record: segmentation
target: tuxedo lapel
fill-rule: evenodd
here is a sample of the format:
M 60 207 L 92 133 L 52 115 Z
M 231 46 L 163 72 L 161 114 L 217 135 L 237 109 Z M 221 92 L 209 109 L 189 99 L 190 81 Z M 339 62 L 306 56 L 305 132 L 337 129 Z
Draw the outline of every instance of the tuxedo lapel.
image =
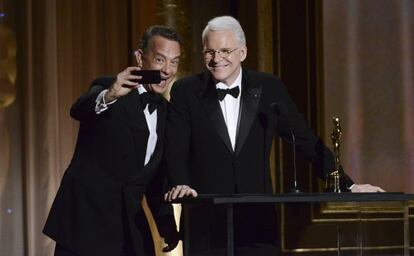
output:
M 200 95 L 201 99 L 201 102 L 205 109 L 207 113 L 210 120 L 217 131 L 220 137 L 230 152 L 233 153 L 233 151 L 230 139 L 221 108 L 220 107 L 217 96 L 217 93 L 213 83 L 209 75 L 206 74 L 204 77 L 204 84 Z
M 260 100 L 262 88 L 260 85 L 256 85 L 251 81 L 249 81 L 248 72 L 249 71 L 243 70 L 242 77 L 242 85 L 241 102 L 240 106 L 238 127 L 236 141 L 235 155 L 237 156 L 240 152 L 247 137 L 257 112 L 258 104 Z
M 166 115 L 167 103 L 164 99 L 161 103 L 160 101 L 158 108 L 157 106 L 157 128 L 156 128 L 158 139 L 159 137 L 158 141 L 160 141 L 160 138 L 163 138 L 164 134 L 166 119 Z
M 148 131 L 148 128 L 143 110 L 139 96 L 139 94 L 137 90 L 132 90 L 129 94 L 123 97 L 125 110 L 130 120 L 131 125 L 135 128 Z

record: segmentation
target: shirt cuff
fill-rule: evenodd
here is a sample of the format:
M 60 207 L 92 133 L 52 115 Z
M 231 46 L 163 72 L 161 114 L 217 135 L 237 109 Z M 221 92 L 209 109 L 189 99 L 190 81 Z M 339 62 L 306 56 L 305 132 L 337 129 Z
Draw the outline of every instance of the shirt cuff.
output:
M 96 114 L 99 114 L 103 112 L 108 109 L 109 105 L 110 105 L 116 102 L 118 100 L 114 100 L 110 102 L 105 102 L 105 95 L 108 90 L 109 89 L 105 89 L 98 95 L 95 101 L 96 102 L 95 109 Z

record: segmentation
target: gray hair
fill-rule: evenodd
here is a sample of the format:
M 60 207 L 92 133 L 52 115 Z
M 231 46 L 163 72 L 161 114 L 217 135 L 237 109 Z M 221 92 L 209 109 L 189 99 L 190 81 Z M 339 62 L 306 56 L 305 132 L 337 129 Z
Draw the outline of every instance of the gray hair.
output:
M 240 24 L 234 17 L 228 16 L 220 16 L 212 19 L 208 22 L 205 28 L 202 33 L 202 42 L 204 43 L 208 32 L 211 31 L 231 31 L 235 33 L 236 39 L 240 46 L 242 46 L 246 45 L 246 41 L 244 32 Z

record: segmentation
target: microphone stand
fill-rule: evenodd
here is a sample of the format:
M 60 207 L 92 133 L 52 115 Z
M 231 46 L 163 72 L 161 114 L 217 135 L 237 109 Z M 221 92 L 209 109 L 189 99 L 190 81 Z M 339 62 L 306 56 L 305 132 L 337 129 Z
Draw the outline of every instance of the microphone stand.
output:
M 293 145 L 293 161 L 294 181 L 294 185 L 292 189 L 291 188 L 290 193 L 301 193 L 302 191 L 298 188 L 297 179 L 296 157 L 296 139 L 291 127 L 288 116 L 287 112 L 287 108 L 285 104 L 281 102 L 275 102 L 271 104 L 270 105 L 273 111 L 276 115 L 277 117 L 284 116 L 286 119 L 289 130 L 291 137 Z
M 293 160 L 294 178 L 294 186 L 291 190 L 290 192 L 293 193 L 301 193 L 300 189 L 298 188 L 297 181 L 297 177 L 296 160 L 296 142 L 294 134 L 290 128 L 292 140 L 293 146 Z

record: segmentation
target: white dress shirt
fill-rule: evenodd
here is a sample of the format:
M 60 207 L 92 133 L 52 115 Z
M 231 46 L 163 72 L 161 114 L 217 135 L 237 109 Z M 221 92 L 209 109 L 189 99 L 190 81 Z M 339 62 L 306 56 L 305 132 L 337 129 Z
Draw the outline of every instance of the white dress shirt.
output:
M 241 86 L 242 74 L 242 69 L 240 69 L 240 73 L 234 82 L 229 86 L 221 82 L 217 83 L 216 86 L 217 89 L 231 89 L 239 86 L 240 92 L 237 98 L 235 98 L 231 95 L 227 94 L 223 100 L 219 102 L 223 115 L 227 128 L 233 150 L 235 150 L 235 146 L 237 133 L 240 105 L 240 101 L 242 90 Z
M 148 108 L 148 104 L 143 111 L 145 116 L 146 122 L 150 133 L 148 138 L 144 166 L 148 163 L 151 157 L 154 152 L 157 141 L 157 135 L 156 131 L 157 123 L 157 109 L 150 115 Z M 108 90 L 104 90 L 97 96 L 95 110 L 96 114 L 99 114 L 107 110 L 110 105 L 116 102 L 116 100 L 109 102 L 110 103 L 105 102 L 105 95 Z M 141 84 L 137 89 L 139 94 L 147 92 L 145 88 Z

